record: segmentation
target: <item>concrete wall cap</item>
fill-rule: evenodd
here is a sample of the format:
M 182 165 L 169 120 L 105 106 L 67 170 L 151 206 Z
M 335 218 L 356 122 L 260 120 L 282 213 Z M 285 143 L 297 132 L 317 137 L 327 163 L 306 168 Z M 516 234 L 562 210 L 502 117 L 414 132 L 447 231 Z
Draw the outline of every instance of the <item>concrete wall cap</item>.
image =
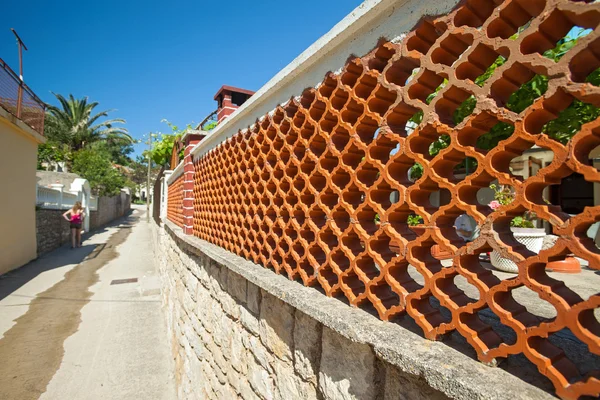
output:
M 167 183 L 170 185 L 173 182 L 184 173 L 184 161 L 182 160 L 177 166 L 174 170 L 172 170 L 170 175 L 167 179 Z
M 32 128 L 24 122 L 13 115 L 4 109 L 5 108 L 0 107 L 0 118 L 5 120 L 13 125 L 18 128 L 19 133 L 21 133 L 28 137 L 29 139 L 34 140 L 37 144 L 41 144 L 46 143 L 47 139 L 42 135 L 37 132 Z
M 422 15 L 445 14 L 458 4 L 460 0 L 441 0 L 434 2 L 424 2 L 420 0 L 366 0 L 357 7 L 328 32 L 316 41 L 272 78 L 241 106 L 216 127 L 191 153 L 194 158 L 201 156 L 241 130 L 253 124 L 258 116 L 275 109 L 278 105 L 287 101 L 292 97 L 299 96 L 302 89 L 310 86 L 314 87 L 320 82 L 327 71 L 335 71 L 341 69 L 350 55 L 370 51 L 382 36 L 388 37 L 391 42 L 397 42 L 416 24 Z M 293 85 L 304 87 L 299 89 Z

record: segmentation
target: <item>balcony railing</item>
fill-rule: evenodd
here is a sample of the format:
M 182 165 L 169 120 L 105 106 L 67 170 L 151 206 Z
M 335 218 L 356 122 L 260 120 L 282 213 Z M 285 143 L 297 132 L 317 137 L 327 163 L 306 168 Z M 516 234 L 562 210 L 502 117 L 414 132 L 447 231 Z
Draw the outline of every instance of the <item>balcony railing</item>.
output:
M 35 94 L 4 61 L 0 58 L 0 106 L 43 136 L 44 127 L 45 103 L 38 98 Z

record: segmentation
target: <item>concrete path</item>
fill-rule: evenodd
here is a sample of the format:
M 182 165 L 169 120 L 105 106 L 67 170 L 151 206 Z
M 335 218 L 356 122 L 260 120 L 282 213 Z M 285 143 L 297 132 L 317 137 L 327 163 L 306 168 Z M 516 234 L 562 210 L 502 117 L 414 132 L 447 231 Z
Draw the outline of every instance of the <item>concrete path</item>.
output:
M 145 208 L 137 207 L 130 216 L 88 237 L 81 249 L 62 248 L 0 278 L 0 400 L 45 399 L 172 399 L 176 397 L 170 348 L 160 301 L 160 281 L 153 256 L 150 229 L 145 220 Z M 137 278 L 137 282 L 114 284 L 114 280 Z

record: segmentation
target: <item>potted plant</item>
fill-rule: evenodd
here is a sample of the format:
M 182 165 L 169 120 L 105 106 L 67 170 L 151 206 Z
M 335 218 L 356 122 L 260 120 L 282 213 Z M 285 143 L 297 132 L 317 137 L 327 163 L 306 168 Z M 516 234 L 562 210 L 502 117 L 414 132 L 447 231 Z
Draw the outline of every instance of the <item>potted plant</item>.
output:
M 423 219 L 420 215 L 412 214 L 407 217 L 407 223 L 409 227 L 414 233 L 418 235 L 422 235 L 425 231 L 426 228 L 423 224 Z
M 536 214 L 531 212 L 527 212 L 520 216 L 514 217 L 511 222 L 511 230 L 515 239 L 531 251 L 538 254 L 542 248 L 543 241 L 546 234 L 544 229 L 536 228 L 535 225 Z M 490 188 L 494 191 L 494 200 L 489 203 L 489 207 L 493 210 L 495 210 L 502 206 L 510 204 L 514 199 L 514 193 L 511 186 L 490 184 Z M 505 272 L 518 273 L 518 266 L 512 261 L 503 257 L 497 252 L 493 251 L 490 256 L 492 265 L 497 269 Z
M 579 261 L 571 254 L 567 254 L 563 260 L 558 260 L 548 261 L 546 265 L 546 270 L 554 272 L 567 273 L 581 273 L 581 266 Z M 558 236 L 552 235 L 548 235 L 544 238 L 544 242 L 542 246 L 542 250 L 549 249 L 553 247 L 558 239 Z

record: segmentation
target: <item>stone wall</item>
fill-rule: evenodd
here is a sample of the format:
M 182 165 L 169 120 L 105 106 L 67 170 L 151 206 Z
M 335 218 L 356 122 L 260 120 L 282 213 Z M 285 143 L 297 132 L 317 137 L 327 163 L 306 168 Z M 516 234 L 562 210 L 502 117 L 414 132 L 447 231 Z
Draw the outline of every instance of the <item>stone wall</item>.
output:
M 36 209 L 36 227 L 37 255 L 39 256 L 60 247 L 65 244 L 70 243 L 70 229 L 69 222 L 64 219 L 61 215 L 67 210 L 45 209 Z M 125 215 L 130 209 L 130 195 L 123 193 L 112 197 L 100 197 L 98 200 L 98 209 L 90 212 L 90 229 L 93 230 L 101 227 L 112 221 Z
M 183 234 L 180 228 L 165 220 L 162 227 L 153 225 L 156 255 L 164 282 L 163 299 L 167 316 L 173 356 L 175 360 L 179 399 L 371 399 L 375 400 L 410 399 L 544 399 L 553 397 L 499 369 L 488 367 L 441 343 L 429 341 L 396 324 L 381 321 L 364 311 L 323 295 L 313 288 L 307 288 L 202 240 Z
M 65 244 L 70 242 L 70 227 L 69 222 L 65 220 L 62 215 L 66 210 L 44 209 L 37 209 L 36 214 L 36 224 L 37 252 L 38 256 L 44 254 Z
M 96 229 L 124 215 L 130 210 L 131 200 L 131 195 L 121 192 L 120 194 L 112 197 L 98 197 L 98 203 L 97 210 L 90 213 L 90 229 Z

